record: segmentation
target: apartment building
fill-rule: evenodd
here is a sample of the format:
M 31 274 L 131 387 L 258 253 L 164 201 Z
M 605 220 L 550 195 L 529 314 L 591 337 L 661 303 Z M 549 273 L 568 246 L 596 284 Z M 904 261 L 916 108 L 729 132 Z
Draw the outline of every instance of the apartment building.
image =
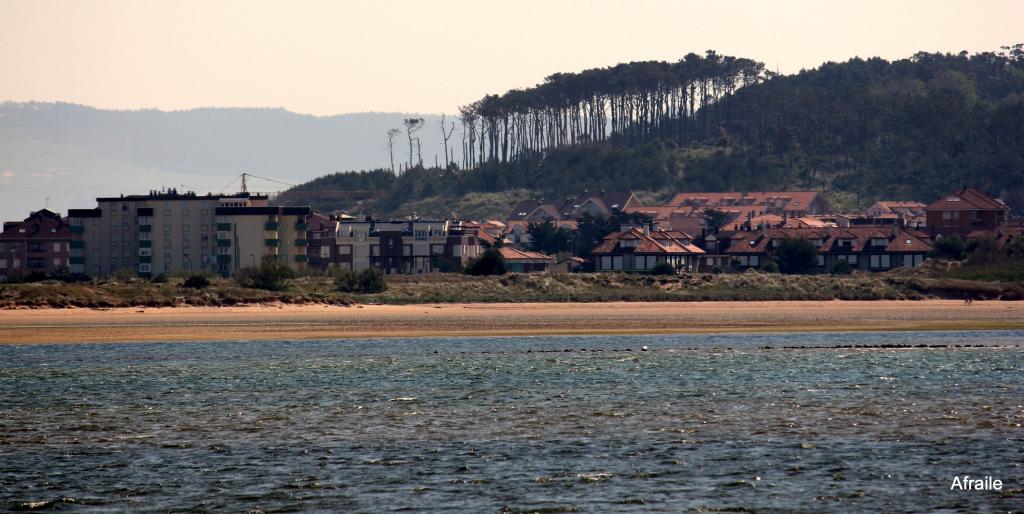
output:
M 415 274 L 450 271 L 463 267 L 482 253 L 478 226 L 452 221 L 405 220 L 393 221 L 384 221 L 368 219 L 363 221 L 341 220 L 338 226 L 334 250 L 330 252 L 335 266 L 356 271 L 375 268 L 387 274 Z M 323 251 L 325 242 L 321 242 Z
M 20 273 L 25 274 L 50 272 L 62 268 L 69 268 L 69 257 L 71 233 L 66 222 L 59 214 L 44 209 L 31 213 L 29 217 L 21 221 L 4 222 L 0 239 L 0 280 L 5 280 L 10 276 Z
M 203 195 L 171 189 L 163 191 L 151 191 L 147 194 L 97 198 L 97 207 L 92 209 L 70 209 L 68 216 L 69 229 L 72 233 L 70 261 L 71 272 L 103 277 L 123 270 L 148 277 L 160 273 L 205 272 L 228 274 L 245 263 L 243 258 L 251 254 L 256 262 L 265 254 L 280 254 L 268 241 L 277 238 L 276 231 L 267 230 L 266 225 L 276 216 L 283 216 L 279 211 L 248 211 L 244 209 L 270 209 L 267 196 L 245 193 L 218 195 Z M 288 228 L 291 241 L 305 238 L 294 237 Z M 298 254 L 289 248 L 289 255 Z
M 297 270 L 306 266 L 308 262 L 307 219 L 311 213 L 311 207 L 274 207 L 270 206 L 252 207 L 219 207 L 215 209 L 217 235 L 215 272 L 226 276 L 231 275 L 244 267 L 258 265 L 266 256 L 271 256 Z

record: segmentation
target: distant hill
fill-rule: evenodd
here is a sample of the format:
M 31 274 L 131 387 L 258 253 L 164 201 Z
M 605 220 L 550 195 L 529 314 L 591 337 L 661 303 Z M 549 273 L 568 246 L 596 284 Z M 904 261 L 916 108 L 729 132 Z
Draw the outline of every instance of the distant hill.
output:
M 385 135 L 390 128 L 402 128 L 404 117 L 424 117 L 425 126 L 419 133 L 424 161 L 433 164 L 435 154 L 443 155 L 438 116 L 396 113 L 363 113 L 321 117 L 298 114 L 281 109 L 209 108 L 168 112 L 155 110 L 113 111 L 63 103 L 6 103 L 0 104 L 0 210 L 1 219 L 19 219 L 49 203 L 51 210 L 93 206 L 95 196 L 142 192 L 163 186 L 203 191 L 218 191 L 243 171 L 295 184 L 335 171 L 381 168 L 390 165 Z M 396 166 L 409 158 L 404 132 L 395 142 Z M 277 191 L 288 186 L 254 181 L 253 189 Z
M 643 191 L 646 198 L 665 199 L 674 191 L 744 191 L 810 189 L 825 192 L 840 210 L 862 209 L 878 199 L 928 201 L 968 184 L 1005 200 L 1018 214 L 1024 209 L 1024 44 L 997 52 L 946 54 L 919 53 L 897 61 L 855 58 L 790 75 L 775 75 L 758 62 L 709 52 L 703 56 L 689 54 L 676 62 L 633 62 L 579 72 L 553 74 L 537 86 L 484 97 L 462 109 L 460 119 L 472 143 L 460 169 L 415 169 L 393 180 L 373 204 L 314 199 L 315 206 L 366 211 L 442 215 L 448 212 L 481 212 L 460 203 L 470 194 L 516 191 L 516 196 L 558 197 L 588 189 Z M 297 188 L 320 187 L 343 190 L 358 177 L 336 174 Z

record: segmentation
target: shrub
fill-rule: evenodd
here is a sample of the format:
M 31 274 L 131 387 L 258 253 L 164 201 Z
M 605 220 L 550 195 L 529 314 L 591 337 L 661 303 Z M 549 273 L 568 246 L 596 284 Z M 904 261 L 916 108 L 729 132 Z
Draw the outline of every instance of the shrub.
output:
M 849 262 L 845 261 L 837 261 L 830 267 L 830 274 L 835 275 L 847 275 L 851 274 L 853 269 Z
M 186 288 L 197 289 L 204 289 L 210 285 L 210 279 L 204 274 L 194 274 L 187 276 L 183 282 L 182 286 Z
M 954 260 L 963 260 L 966 254 L 966 246 L 960 237 L 956 234 L 949 236 L 940 236 L 935 240 L 933 249 L 929 254 L 930 258 Z
M 168 277 L 166 273 L 160 273 L 150 278 L 150 283 L 156 283 L 160 284 L 168 282 Z
M 353 271 L 348 269 L 344 269 L 337 272 L 334 279 L 334 285 L 336 290 L 343 292 L 357 292 L 358 288 L 358 275 Z
M 359 273 L 358 280 L 358 285 L 360 292 L 367 293 L 377 293 L 384 292 L 387 288 L 383 273 L 376 269 L 370 268 Z
M 246 267 L 239 270 L 235 275 L 235 281 L 242 287 L 276 291 L 284 289 L 288 280 L 295 277 L 295 272 L 283 262 L 274 256 L 265 256 L 258 267 Z
M 374 268 L 370 268 L 358 273 L 350 270 L 342 270 L 337 273 L 334 281 L 335 289 L 341 292 L 357 293 L 377 293 L 386 291 L 387 287 L 383 273 Z
M 817 250 L 813 243 L 803 238 L 791 238 L 787 237 L 780 242 L 775 255 L 779 271 L 788 274 L 801 274 L 810 272 L 817 264 Z
M 718 266 L 715 266 L 712 270 L 712 274 L 718 275 L 719 274 L 723 274 L 725 271 L 722 267 Z
M 652 275 L 674 275 L 676 272 L 675 268 L 668 262 L 659 262 L 652 268 L 648 271 Z
M 470 263 L 465 272 L 466 274 L 479 276 L 484 275 L 502 275 L 507 273 L 507 267 L 504 258 L 498 249 L 494 248 L 487 248 L 479 258 Z
M 761 267 L 761 270 L 770 273 L 779 273 L 779 266 L 775 260 L 770 259 L 765 261 Z

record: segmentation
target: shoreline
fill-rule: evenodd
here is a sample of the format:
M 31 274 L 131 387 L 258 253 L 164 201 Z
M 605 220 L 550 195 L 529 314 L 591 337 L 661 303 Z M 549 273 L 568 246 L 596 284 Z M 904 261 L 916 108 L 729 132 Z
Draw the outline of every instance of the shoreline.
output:
M 173 307 L 92 309 L 80 308 L 0 310 L 0 344 L 102 343 L 107 342 L 347 339 L 408 337 L 693 334 L 726 333 L 975 330 L 1024 330 L 1024 302 L 978 301 L 968 307 L 958 300 L 901 301 L 897 300 L 852 301 L 831 300 L 825 301 L 658 302 L 359 305 L 292 304 L 226 307 Z

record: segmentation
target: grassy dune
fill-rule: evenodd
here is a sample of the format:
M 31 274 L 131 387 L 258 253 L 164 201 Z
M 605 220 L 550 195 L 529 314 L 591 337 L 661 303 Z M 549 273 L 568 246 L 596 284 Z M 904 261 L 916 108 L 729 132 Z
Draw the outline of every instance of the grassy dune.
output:
M 965 294 L 977 299 L 1024 300 L 1024 283 L 949 278 L 952 273 L 932 266 L 921 270 L 900 271 L 878 274 L 859 273 L 843 276 L 817 275 L 782 275 L 752 271 L 736 274 L 686 274 L 668 277 L 607 273 L 576 274 L 542 273 L 481 277 L 453 274 L 387 277 L 388 291 L 375 294 L 355 294 L 336 292 L 329 277 L 304 277 L 290 280 L 283 291 L 266 291 L 241 287 L 229 279 L 213 279 L 209 287 L 197 290 L 183 287 L 181 278 L 172 278 L 163 283 L 153 283 L 137 279 L 122 281 L 109 280 L 66 284 L 55 281 L 20 284 L 0 284 L 0 308 L 37 307 L 115 307 L 196 305 L 203 306 L 234 305 L 276 302 L 345 304 L 358 303 L 403 304 L 430 303 L 666 301 L 833 300 L 914 300 L 926 298 L 963 298 Z

